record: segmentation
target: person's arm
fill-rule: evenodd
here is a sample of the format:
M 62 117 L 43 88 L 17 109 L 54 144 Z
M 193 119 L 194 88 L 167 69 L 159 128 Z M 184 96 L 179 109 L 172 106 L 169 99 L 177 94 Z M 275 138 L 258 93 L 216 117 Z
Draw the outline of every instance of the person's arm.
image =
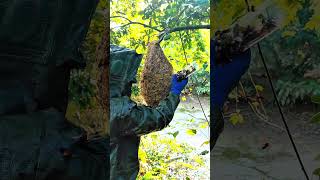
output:
M 221 132 L 222 133 L 224 125 L 224 121 L 222 113 L 223 106 L 229 94 L 232 90 L 239 82 L 242 76 L 248 69 L 250 64 L 251 58 L 251 52 L 249 49 L 241 54 L 233 56 L 231 62 L 226 64 L 219 64 L 216 62 L 221 62 L 215 55 L 215 44 L 213 40 L 211 42 L 211 69 L 210 80 L 211 86 L 210 93 L 211 107 L 210 105 L 211 117 L 210 115 L 211 121 L 211 133 L 210 146 L 212 150 L 215 145 Z
M 174 115 L 174 113 L 180 101 L 179 95 L 174 94 L 170 93 L 168 97 L 164 100 L 160 102 L 159 106 L 155 108 L 153 108 L 145 106 L 137 106 L 132 107 L 131 113 L 126 118 L 126 122 L 128 123 L 125 127 L 125 132 L 122 132 L 122 135 L 142 135 L 150 133 L 150 132 L 162 130 L 164 128 L 170 123 Z
M 222 132 L 224 128 L 224 119 L 220 108 L 214 107 L 212 107 L 210 113 L 211 120 L 210 143 L 210 149 L 213 149 L 217 141 L 219 136 Z
M 183 89 L 187 83 L 187 80 L 184 80 L 178 83 L 176 75 L 174 75 L 172 80 L 172 84 L 171 91 L 167 97 L 167 98 L 161 101 L 158 106 L 154 108 L 146 106 L 139 106 L 128 98 L 125 104 L 129 104 L 125 110 L 127 113 L 124 112 L 124 116 L 116 121 L 111 123 L 111 132 L 118 133 L 112 135 L 119 136 L 129 136 L 133 135 L 140 136 L 155 131 L 161 130 L 167 126 L 171 121 L 174 115 L 174 113 L 180 101 L 180 94 Z

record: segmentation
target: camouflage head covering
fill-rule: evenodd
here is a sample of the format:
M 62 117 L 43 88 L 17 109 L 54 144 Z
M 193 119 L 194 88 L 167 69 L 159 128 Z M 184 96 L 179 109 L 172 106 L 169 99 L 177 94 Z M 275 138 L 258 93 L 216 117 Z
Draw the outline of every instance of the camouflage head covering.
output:
M 142 59 L 142 55 L 136 53 L 136 51 L 129 49 L 113 45 L 111 45 L 110 48 L 110 96 L 112 97 L 125 95 L 125 92 L 127 92 L 126 88 L 131 82 L 135 83 L 136 81 L 136 75 Z

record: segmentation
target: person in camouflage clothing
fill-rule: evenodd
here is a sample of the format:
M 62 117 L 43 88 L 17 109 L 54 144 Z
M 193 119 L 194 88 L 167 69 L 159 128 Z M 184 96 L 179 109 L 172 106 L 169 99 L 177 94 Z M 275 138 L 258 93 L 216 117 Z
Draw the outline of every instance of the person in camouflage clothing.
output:
M 110 176 L 111 180 L 135 180 L 138 174 L 139 170 L 138 150 L 141 136 L 150 133 L 154 131 L 158 131 L 166 127 L 171 121 L 175 111 L 180 101 L 179 96 L 181 92 L 187 84 L 187 79 L 177 82 L 177 75 L 173 75 L 172 81 L 171 90 L 167 98 L 160 102 L 158 106 L 154 108 L 138 105 L 130 99 L 131 93 L 131 87 L 133 83 L 136 83 L 136 76 L 142 57 L 133 50 L 128 49 L 116 46 L 111 46 L 110 63 L 110 144 L 111 152 L 110 156 L 111 174 Z
M 99 0 L 53 0 L 49 1 L 19 0 L 12 1 L 6 0 L 0 2 L 0 135 L 0 180 L 93 180 L 104 180 L 109 179 L 109 157 L 107 153 L 109 146 L 108 136 L 90 140 L 86 139 L 83 130 L 65 121 L 65 115 L 68 99 L 68 85 L 71 68 L 84 67 L 85 62 L 79 49 L 87 33 L 92 16 Z

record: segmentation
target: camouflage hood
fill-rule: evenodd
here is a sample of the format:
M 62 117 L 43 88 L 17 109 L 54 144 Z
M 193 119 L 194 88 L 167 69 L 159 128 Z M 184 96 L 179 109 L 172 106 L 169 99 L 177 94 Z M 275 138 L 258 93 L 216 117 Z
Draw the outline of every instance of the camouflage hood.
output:
M 110 83 L 109 81 L 110 87 L 110 98 L 124 96 L 128 91 L 127 89 L 133 81 L 134 84 L 136 81 L 136 75 L 142 59 L 142 55 L 136 53 L 136 51 L 129 49 L 113 45 L 111 45 L 110 48 Z

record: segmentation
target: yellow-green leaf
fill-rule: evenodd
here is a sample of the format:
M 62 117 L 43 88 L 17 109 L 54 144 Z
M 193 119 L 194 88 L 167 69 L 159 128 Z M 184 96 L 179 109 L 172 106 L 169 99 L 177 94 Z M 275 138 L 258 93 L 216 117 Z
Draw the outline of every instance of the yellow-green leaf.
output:
M 244 117 L 239 113 L 233 113 L 230 118 L 230 122 L 234 125 L 241 123 L 245 122 L 244 121 Z
M 257 101 L 253 101 L 255 102 L 252 102 L 252 105 L 256 107 L 258 107 L 260 105 Z
M 193 129 L 187 129 L 186 133 L 189 135 L 193 136 L 197 134 L 197 130 Z
M 311 122 L 314 123 L 320 123 L 320 112 L 318 113 L 311 118 Z
M 297 33 L 294 31 L 286 31 L 282 33 L 283 38 L 284 37 L 288 37 L 293 36 Z
M 191 164 L 185 163 L 181 163 L 182 166 L 190 169 L 194 169 L 194 168 Z
M 201 146 L 209 144 L 209 141 L 204 141 L 206 142 L 203 142 Z
M 186 101 L 187 100 L 186 96 L 182 96 L 181 99 L 182 101 Z
M 203 129 L 208 127 L 209 126 L 208 122 L 202 122 L 204 123 L 200 123 L 199 127 Z
M 199 156 L 195 155 L 197 156 L 194 156 L 193 160 L 199 164 L 199 165 L 203 165 L 204 164 L 203 159 Z
M 264 87 L 260 85 L 256 85 L 255 87 L 257 91 L 262 92 L 264 89 Z

